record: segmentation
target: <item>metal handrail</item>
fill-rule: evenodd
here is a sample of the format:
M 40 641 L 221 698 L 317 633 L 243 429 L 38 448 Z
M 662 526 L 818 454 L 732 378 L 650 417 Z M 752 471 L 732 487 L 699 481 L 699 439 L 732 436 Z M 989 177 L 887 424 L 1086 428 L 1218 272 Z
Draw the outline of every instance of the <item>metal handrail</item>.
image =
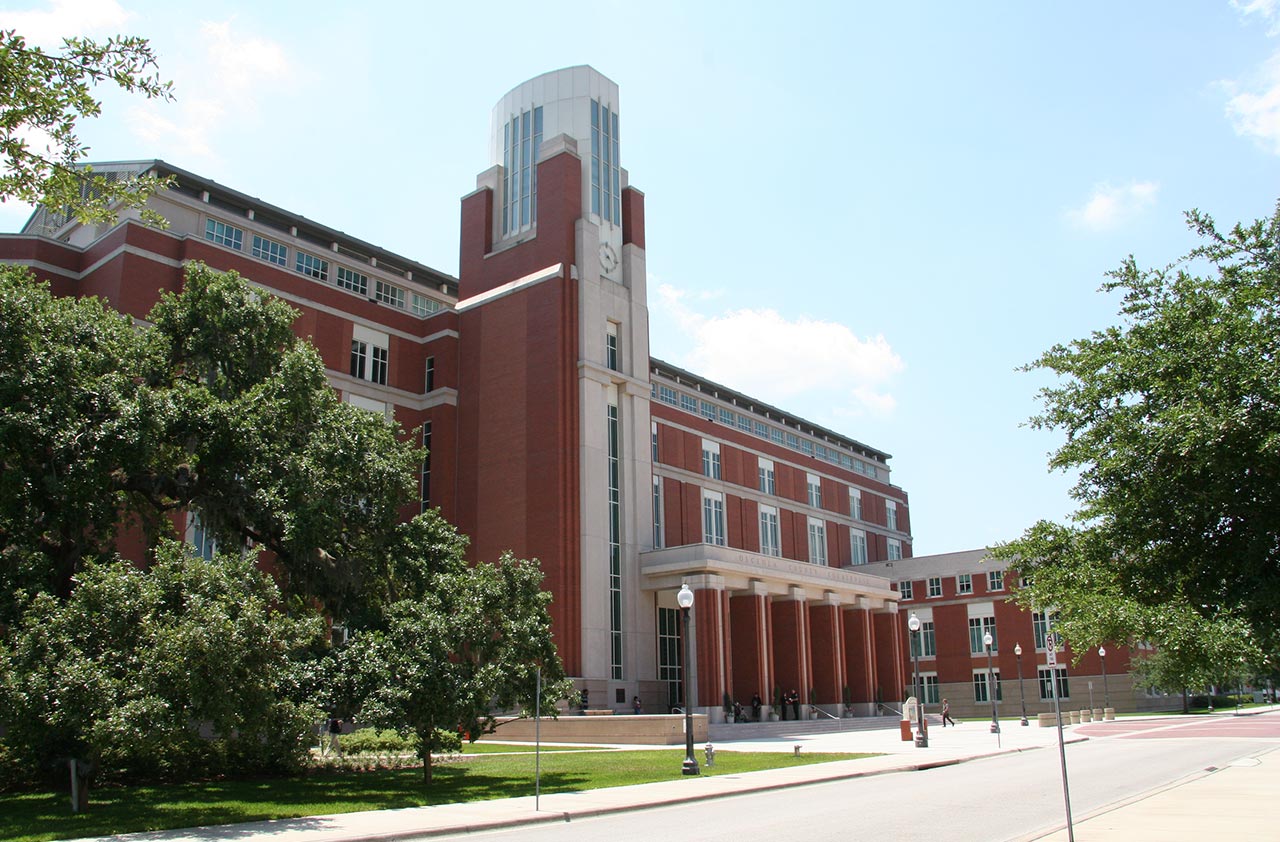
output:
M 902 711 L 884 703 L 877 703 L 877 709 L 883 709 L 894 713 L 900 717 L 905 719 L 905 715 Z
M 838 721 L 840 718 L 826 711 L 821 709 L 814 705 L 808 705 L 809 709 L 811 713 L 817 713 Z

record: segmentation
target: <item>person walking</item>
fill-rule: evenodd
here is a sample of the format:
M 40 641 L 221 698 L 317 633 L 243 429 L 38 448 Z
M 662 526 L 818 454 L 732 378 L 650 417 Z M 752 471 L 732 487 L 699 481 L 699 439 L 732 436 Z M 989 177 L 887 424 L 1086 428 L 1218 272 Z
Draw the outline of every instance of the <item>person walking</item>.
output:
M 957 723 L 951 718 L 949 701 L 944 698 L 942 704 L 942 724 L 945 729 L 948 722 L 954 727 Z
M 638 695 L 633 698 L 633 711 L 635 715 L 640 715 L 642 712 L 642 705 L 640 697 Z
M 340 753 L 340 748 L 339 737 L 342 732 L 342 721 L 334 715 L 329 720 L 327 729 L 329 737 L 328 750 L 336 753 Z

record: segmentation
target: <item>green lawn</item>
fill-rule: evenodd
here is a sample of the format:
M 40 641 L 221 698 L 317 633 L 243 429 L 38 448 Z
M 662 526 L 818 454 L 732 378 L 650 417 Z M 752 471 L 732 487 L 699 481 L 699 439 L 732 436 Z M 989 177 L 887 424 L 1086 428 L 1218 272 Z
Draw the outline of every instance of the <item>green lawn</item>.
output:
M 530 753 L 494 754 L 436 764 L 433 784 L 425 787 L 421 769 L 318 775 L 303 778 L 213 782 L 186 785 L 103 788 L 92 791 L 88 813 L 72 815 L 66 794 L 0 794 L 0 838 L 9 842 L 28 842 L 324 814 L 409 807 L 533 795 L 534 755 Z M 684 748 L 667 750 L 554 753 L 541 757 L 542 793 L 554 793 L 680 779 Z M 753 753 L 720 751 L 714 767 L 704 768 L 704 774 L 727 774 L 872 756 L 865 754 L 819 754 Z

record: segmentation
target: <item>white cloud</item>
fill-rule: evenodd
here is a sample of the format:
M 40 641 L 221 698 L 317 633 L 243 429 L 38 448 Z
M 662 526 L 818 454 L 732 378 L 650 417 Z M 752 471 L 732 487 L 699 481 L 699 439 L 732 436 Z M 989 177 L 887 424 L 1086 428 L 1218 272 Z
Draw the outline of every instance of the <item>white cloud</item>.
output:
M 1256 14 L 1270 25 L 1268 35 L 1280 34 L 1280 0 L 1249 0 L 1249 2 L 1241 2 L 1237 0 L 1231 0 L 1231 6 L 1245 16 Z
M 1265 62 L 1248 85 L 1233 81 L 1222 82 L 1222 86 L 1230 96 L 1226 106 L 1226 113 L 1238 135 L 1251 137 L 1274 154 L 1280 155 L 1280 52 L 1276 52 Z
M 201 50 L 175 57 L 175 62 L 162 61 L 164 72 L 174 80 L 175 101 L 171 103 L 148 101 L 135 105 L 129 112 L 131 127 L 139 137 L 160 148 L 177 148 L 173 163 L 190 164 L 190 158 L 213 158 L 219 132 L 225 130 L 244 131 L 245 123 L 258 115 L 260 99 L 290 85 L 295 77 L 294 67 L 283 47 L 277 42 L 235 30 L 233 19 L 220 22 L 203 22 L 200 28 Z
M 1280 51 L 1276 51 L 1246 80 L 1224 80 L 1218 84 L 1228 96 L 1225 112 L 1238 136 L 1252 137 L 1261 147 L 1280 156 Z M 1231 5 L 1244 17 L 1255 15 L 1266 23 L 1269 38 L 1280 34 L 1280 0 L 1231 0 Z
M 890 414 L 897 404 L 888 387 L 905 365 L 883 336 L 859 338 L 847 327 L 837 322 L 803 317 L 791 320 L 772 309 L 739 309 L 708 316 L 690 308 L 686 294 L 665 283 L 659 286 L 654 316 L 671 318 L 692 341 L 693 348 L 678 364 L 719 383 L 773 404 L 791 404 L 798 398 L 823 405 L 832 417 L 855 417 L 865 413 Z
M 1110 230 L 1135 217 L 1155 202 L 1159 187 L 1157 183 L 1148 181 L 1141 182 L 1133 181 L 1126 185 L 1117 187 L 1105 182 L 1096 186 L 1092 195 L 1081 207 L 1068 210 L 1065 215 L 1073 224 L 1096 231 Z
M 107 31 L 115 35 L 133 15 L 122 8 L 116 0 L 51 0 L 43 10 L 11 11 L 5 13 L 4 28 L 15 29 L 32 45 L 44 47 L 57 47 L 65 37 L 90 35 Z

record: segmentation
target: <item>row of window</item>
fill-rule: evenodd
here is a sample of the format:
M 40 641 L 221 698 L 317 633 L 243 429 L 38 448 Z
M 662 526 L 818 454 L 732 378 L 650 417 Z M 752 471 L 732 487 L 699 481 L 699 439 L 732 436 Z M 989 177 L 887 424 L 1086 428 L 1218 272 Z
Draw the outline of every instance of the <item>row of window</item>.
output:
M 710 440 L 702 439 L 702 472 L 704 476 L 717 480 L 722 479 L 720 443 Z M 758 462 L 758 490 L 765 494 L 776 495 L 776 479 L 775 466 L 772 460 L 760 458 Z M 822 508 L 823 500 L 821 478 L 816 474 L 806 472 L 806 498 L 808 505 L 814 508 Z M 861 489 L 849 488 L 849 515 L 856 520 L 865 520 Z M 886 525 L 889 529 L 898 530 L 898 518 L 897 501 L 885 498 Z M 656 423 L 653 431 L 654 461 L 658 461 Z
M 926 579 L 926 598 L 939 598 L 943 596 L 942 577 L 930 577 Z M 957 575 L 957 595 L 973 595 L 973 583 L 972 574 L 965 573 Z M 987 591 L 999 591 L 1004 589 L 1003 571 L 987 571 Z M 901 600 L 909 600 L 914 599 L 914 583 L 908 580 L 900 582 L 898 586 Z
M 373 296 L 377 301 L 399 309 L 410 309 L 416 315 L 425 317 L 442 309 L 441 303 L 431 298 L 414 293 L 409 294 L 404 288 L 375 278 Z M 207 218 L 205 239 L 239 251 L 244 251 L 245 231 L 239 228 L 213 218 Z M 288 267 L 288 246 L 254 233 L 250 253 L 254 257 L 282 267 Z M 295 248 L 294 271 L 325 283 L 330 283 L 330 262 L 326 259 Z M 370 279 L 367 275 L 338 264 L 334 273 L 333 285 L 368 298 Z
M 887 471 L 883 476 L 876 466 L 841 451 L 835 447 L 819 443 L 784 429 L 774 426 L 747 414 L 736 413 L 729 409 L 655 381 L 651 385 L 651 396 L 662 402 L 699 416 L 733 427 L 761 438 L 873 478 L 887 481 Z
M 726 546 L 724 506 L 724 495 L 720 492 L 703 490 L 703 543 Z M 779 510 L 775 507 L 762 505 L 759 509 L 759 542 L 761 554 L 781 558 Z M 807 557 L 811 564 L 827 566 L 828 562 L 825 519 L 809 516 L 807 520 Z M 860 565 L 868 563 L 867 536 L 863 530 L 850 527 L 851 549 L 851 564 Z M 661 478 L 655 476 L 653 487 L 654 529 L 654 547 L 661 547 Z M 901 542 L 894 539 L 888 541 L 890 558 L 901 558 Z
M 997 653 L 999 647 L 995 616 L 968 617 L 968 629 L 971 655 L 981 655 L 986 653 L 985 636 L 991 634 L 991 653 Z M 919 631 L 910 635 L 910 651 L 913 657 L 935 657 L 937 653 L 935 626 L 933 620 L 922 620 Z M 1046 649 L 1046 637 L 1050 619 L 1044 611 L 1033 611 L 1032 616 L 1036 648 L 1042 650 Z
M 1054 684 L 1056 678 L 1058 699 L 1066 700 L 1070 698 L 1068 677 L 1064 666 L 1038 668 L 1037 677 L 1039 688 L 1039 697 L 1041 701 L 1053 700 Z M 926 704 L 941 704 L 940 684 L 937 673 L 922 673 L 918 676 L 922 686 L 921 693 Z M 975 702 L 990 702 L 987 670 L 974 670 L 972 681 Z M 996 702 L 1003 701 L 1002 684 L 998 670 L 991 670 L 994 680 Z

